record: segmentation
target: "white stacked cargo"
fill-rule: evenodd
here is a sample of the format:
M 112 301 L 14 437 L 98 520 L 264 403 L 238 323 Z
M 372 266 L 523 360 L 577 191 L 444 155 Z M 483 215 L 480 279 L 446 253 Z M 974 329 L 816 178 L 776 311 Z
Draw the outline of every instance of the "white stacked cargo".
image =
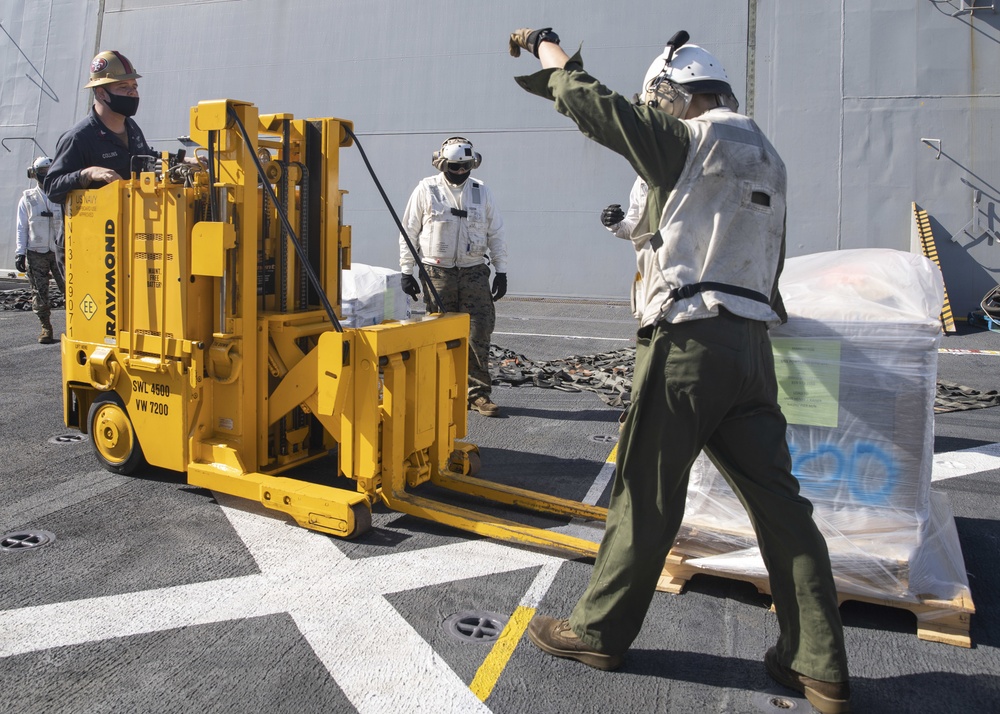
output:
M 406 320 L 411 316 L 410 299 L 401 289 L 401 273 L 390 269 L 362 264 L 354 263 L 351 268 L 342 271 L 342 302 L 341 307 L 342 323 L 344 327 L 357 328 L 380 324 L 387 320 Z
M 963 558 L 947 495 L 931 490 L 936 382 L 943 284 L 939 269 L 925 257 L 896 251 L 872 249 L 817 254 L 788 260 L 780 284 L 790 320 L 771 331 L 782 410 L 787 420 L 793 472 L 801 482 L 801 493 L 814 503 L 816 521 L 827 540 L 839 594 L 918 603 L 934 600 L 971 603 Z M 739 577 L 766 584 L 766 573 L 748 517 L 722 476 L 703 453 L 692 470 L 685 519 L 671 561 L 685 567 Z

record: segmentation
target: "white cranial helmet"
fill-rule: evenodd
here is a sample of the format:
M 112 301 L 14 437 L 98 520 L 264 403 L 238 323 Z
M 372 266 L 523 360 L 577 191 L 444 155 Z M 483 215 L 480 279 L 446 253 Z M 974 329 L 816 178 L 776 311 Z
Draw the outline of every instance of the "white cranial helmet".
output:
M 439 150 L 432 153 L 432 165 L 440 171 L 444 171 L 448 163 L 471 163 L 471 169 L 477 169 L 482 164 L 482 155 L 473 150 L 473 145 L 467 138 L 457 136 L 446 139 Z
M 640 103 L 657 108 L 678 118 L 683 118 L 694 94 L 714 94 L 726 97 L 733 94 L 726 72 L 719 60 L 706 50 L 697 45 L 683 44 L 688 33 L 679 33 L 674 38 L 683 35 L 682 46 L 668 44 L 662 53 L 655 58 L 645 75 Z
M 34 178 L 40 180 L 44 177 L 52 163 L 52 159 L 46 156 L 40 156 L 34 160 L 27 170 L 27 174 L 29 178 Z

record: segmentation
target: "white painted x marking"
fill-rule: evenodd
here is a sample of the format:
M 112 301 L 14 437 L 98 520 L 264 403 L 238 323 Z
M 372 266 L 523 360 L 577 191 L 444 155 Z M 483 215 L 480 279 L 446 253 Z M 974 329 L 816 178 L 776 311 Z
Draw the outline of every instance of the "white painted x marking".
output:
M 498 573 L 547 565 L 557 567 L 561 559 L 484 540 L 465 541 L 438 547 L 353 560 L 345 556 L 331 539 L 294 526 L 257 504 L 216 493 L 225 513 L 259 566 L 261 574 L 174 587 L 11 610 L 0 613 L 0 658 L 46 649 L 189 626 L 288 612 L 346 697 L 362 714 L 391 711 L 488 712 L 488 708 L 385 599 L 386 594 Z

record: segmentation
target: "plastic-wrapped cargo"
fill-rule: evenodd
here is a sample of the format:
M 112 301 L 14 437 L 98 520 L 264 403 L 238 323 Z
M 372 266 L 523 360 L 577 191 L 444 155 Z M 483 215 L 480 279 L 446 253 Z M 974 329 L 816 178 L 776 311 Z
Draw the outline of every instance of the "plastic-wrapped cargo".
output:
M 823 253 L 788 259 L 779 285 L 790 317 L 786 324 L 771 330 L 781 408 L 786 417 L 793 472 L 801 483 L 801 492 L 815 504 L 814 518 L 828 543 L 839 593 L 914 602 L 968 597 L 966 572 L 947 495 L 931 491 L 937 358 L 942 332 L 940 318 L 944 287 L 938 267 L 922 256 L 890 250 L 868 249 Z M 689 567 L 725 575 L 767 578 L 747 514 L 715 466 L 702 453 L 692 470 L 685 517 L 674 551 Z
M 353 263 L 351 268 L 342 271 L 342 301 L 341 308 L 342 324 L 346 327 L 357 328 L 380 324 L 387 320 L 402 320 L 409 319 L 411 315 L 409 297 L 402 291 L 401 284 L 402 275 L 399 271 L 357 263 Z

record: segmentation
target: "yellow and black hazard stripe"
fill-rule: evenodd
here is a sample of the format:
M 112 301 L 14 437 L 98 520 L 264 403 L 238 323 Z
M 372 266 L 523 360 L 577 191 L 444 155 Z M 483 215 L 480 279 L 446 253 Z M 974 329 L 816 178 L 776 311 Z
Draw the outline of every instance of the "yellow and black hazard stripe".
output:
M 923 255 L 934 262 L 940 270 L 941 267 L 931 225 L 926 211 L 918 207 L 916 203 L 912 203 L 914 217 Z M 945 284 L 944 291 L 944 300 L 941 315 L 942 324 L 945 332 L 950 333 L 956 332 L 955 322 Z

